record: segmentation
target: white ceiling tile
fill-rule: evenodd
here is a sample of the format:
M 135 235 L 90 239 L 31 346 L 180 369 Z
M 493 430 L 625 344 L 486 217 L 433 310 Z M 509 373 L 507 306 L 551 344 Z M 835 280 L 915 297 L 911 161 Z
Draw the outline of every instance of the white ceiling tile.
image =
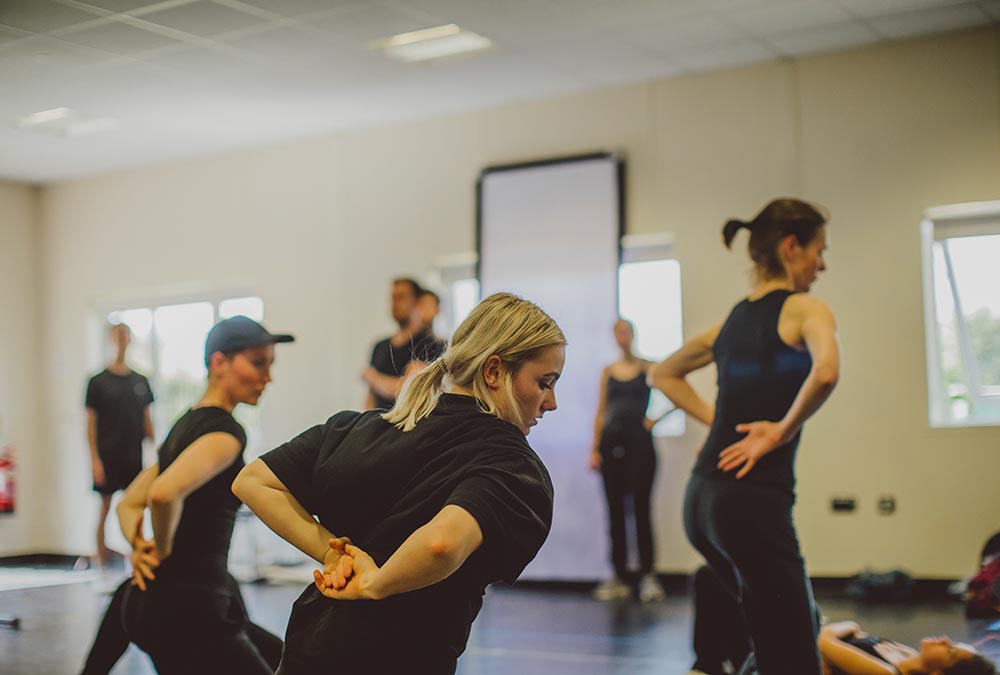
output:
M 251 14 L 210 2 L 198 2 L 153 12 L 142 15 L 143 20 L 192 34 L 206 37 L 222 33 L 241 30 L 267 23 L 260 18 Z
M 980 0 L 978 4 L 989 16 L 995 20 L 1000 20 L 1000 0 Z
M 61 5 L 51 0 L 1 0 L 0 5 L 0 24 L 37 33 L 43 33 L 89 21 L 95 18 L 93 14 L 74 8 Z
M 597 35 L 585 37 L 553 40 L 520 51 L 520 53 L 542 62 L 561 67 L 570 67 L 576 70 L 585 69 L 595 65 L 610 63 L 635 61 L 649 57 L 650 52 L 643 48 L 630 44 L 619 38 Z
M 747 8 L 730 11 L 725 14 L 726 19 L 747 32 L 759 36 L 769 36 L 791 31 L 806 30 L 821 26 L 846 22 L 852 19 L 850 14 L 828 0 L 802 0 L 801 2 L 764 5 L 752 8 Z
M 0 46 L 20 40 L 33 35 L 32 33 L 16 29 L 3 26 L 0 26 Z
M 885 16 L 899 13 L 944 6 L 962 4 L 969 0 L 835 0 L 839 5 L 856 16 L 863 17 Z
M 575 92 L 590 88 L 855 46 L 902 35 L 947 30 L 987 22 L 1000 15 L 1000 0 L 731 0 L 170 0 L 162 4 L 139 0 L 0 0 L 0 14 L 26 28 L 0 27 L 0 123 L 18 115 L 64 105 L 87 113 L 121 119 L 121 127 L 108 135 L 66 142 L 16 133 L 0 124 L 0 176 L 43 182 L 290 139 Z M 475 55 L 427 64 L 401 64 L 365 48 L 368 41 L 400 32 L 452 22 L 492 38 L 497 48 Z M 126 16 L 102 17 L 104 11 L 130 12 Z M 54 30 L 51 36 L 37 36 L 32 30 Z
M 62 39 L 114 54 L 127 55 L 178 44 L 178 40 L 153 32 L 115 21 L 84 30 L 61 34 Z
M 290 18 L 300 17 L 304 15 L 311 15 L 362 7 L 371 0 L 240 0 L 233 2 L 228 1 L 224 4 L 231 6 L 236 6 L 241 3 L 253 7 L 269 11 L 274 14 Z
M 256 56 L 261 62 L 269 62 L 277 66 L 284 64 L 289 68 L 298 68 L 327 63 L 335 59 L 345 61 L 357 55 L 357 49 L 348 47 L 331 38 L 328 34 L 313 30 L 306 30 L 297 26 L 291 26 L 225 39 L 224 42 Z
M 768 42 L 774 46 L 783 56 L 795 56 L 840 50 L 875 43 L 881 39 L 880 34 L 860 20 L 851 22 L 804 31 L 797 31 L 767 38 Z
M 618 33 L 622 39 L 658 53 L 671 55 L 688 51 L 696 51 L 716 46 L 737 43 L 745 40 L 744 36 L 736 29 L 718 17 L 706 14 L 682 18 L 665 25 L 638 26 Z
M 37 35 L 30 38 L 6 44 L 0 47 L 0 62 L 12 67 L 30 72 L 34 77 L 43 77 L 39 81 L 39 86 L 45 86 L 45 75 L 109 59 L 111 55 L 98 51 L 92 50 L 48 36 Z
M 683 17 L 707 12 L 701 0 L 674 0 L 668 3 L 660 0 L 551 0 L 543 0 L 559 13 L 559 22 L 575 21 L 596 29 L 601 27 L 613 30 L 620 27 L 657 25 Z
M 235 75 L 259 65 L 248 58 L 240 58 L 230 53 L 222 53 L 192 45 L 178 45 L 178 46 L 149 53 L 137 55 L 143 62 L 181 74 L 200 79 L 207 77 Z
M 766 46 L 756 42 L 744 41 L 689 51 L 674 57 L 679 66 L 690 72 L 719 69 L 775 60 L 778 55 Z
M 339 39 L 360 46 L 366 45 L 369 41 L 387 38 L 395 34 L 433 27 L 433 23 L 429 24 L 419 19 L 415 19 L 412 14 L 391 6 L 372 3 L 371 5 L 339 13 L 329 17 L 309 20 L 309 26 L 314 29 L 327 32 Z
M 144 8 L 163 3 L 163 0 L 75 0 L 81 4 L 84 4 L 108 11 L 122 13 Z M 189 0 L 192 2 L 198 1 L 196 0 Z
M 870 19 L 869 23 L 885 36 L 898 39 L 953 30 L 957 30 L 990 23 L 990 17 L 980 8 L 972 4 L 964 4 L 930 9 Z

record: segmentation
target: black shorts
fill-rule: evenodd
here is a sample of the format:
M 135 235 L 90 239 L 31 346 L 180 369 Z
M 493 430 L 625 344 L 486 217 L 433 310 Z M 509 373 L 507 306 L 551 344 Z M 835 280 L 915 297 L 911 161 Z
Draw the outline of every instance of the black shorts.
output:
M 105 481 L 103 485 L 93 485 L 93 490 L 105 496 L 109 496 L 118 491 L 126 488 L 142 470 L 141 461 L 134 461 L 119 459 L 102 459 L 105 476 Z

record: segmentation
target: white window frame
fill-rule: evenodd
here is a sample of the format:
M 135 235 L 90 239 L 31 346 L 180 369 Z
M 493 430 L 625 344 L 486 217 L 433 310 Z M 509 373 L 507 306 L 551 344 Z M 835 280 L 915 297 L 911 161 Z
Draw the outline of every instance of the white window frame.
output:
M 985 201 L 932 207 L 926 210 L 920 226 L 921 233 L 925 331 L 925 349 L 928 395 L 928 417 L 931 428 L 994 427 L 1000 425 L 1000 420 L 980 420 L 954 421 L 947 409 L 947 400 L 939 396 L 944 379 L 941 363 L 935 288 L 933 247 L 936 242 L 943 242 L 949 239 L 967 236 L 1000 235 L 1000 201 Z M 980 383 L 978 362 L 973 354 L 961 301 L 952 269 L 948 247 L 943 245 L 945 261 L 949 271 L 948 279 L 956 314 L 960 358 L 966 386 L 971 400 L 981 400 L 987 398 Z
M 108 317 L 112 312 L 139 309 L 149 309 L 155 312 L 158 307 L 197 303 L 210 303 L 213 314 L 213 324 L 220 320 L 220 306 L 223 301 L 247 297 L 264 297 L 255 289 L 235 287 L 230 289 L 215 289 L 203 292 L 186 292 L 127 297 L 119 300 L 105 298 L 93 305 L 93 314 L 97 331 L 95 344 L 100 348 L 100 367 L 104 367 L 112 356 L 110 344 L 107 337 Z M 254 411 L 243 421 L 248 437 L 247 457 L 254 457 L 258 452 L 258 446 L 263 434 L 262 421 L 259 414 Z M 151 373 L 145 373 L 155 393 L 160 388 L 157 338 L 155 324 L 151 336 Z M 159 411 L 154 411 L 153 417 L 156 447 L 163 441 L 172 421 L 163 419 Z
M 475 252 L 468 252 L 437 258 L 427 274 L 429 285 L 433 288 L 439 289 L 440 305 L 440 311 L 436 328 L 440 335 L 444 336 L 449 340 L 457 326 L 458 321 L 454 314 L 454 302 L 453 287 L 456 282 L 468 280 L 478 280 L 477 269 L 478 257 Z M 482 299 L 480 293 L 477 302 Z

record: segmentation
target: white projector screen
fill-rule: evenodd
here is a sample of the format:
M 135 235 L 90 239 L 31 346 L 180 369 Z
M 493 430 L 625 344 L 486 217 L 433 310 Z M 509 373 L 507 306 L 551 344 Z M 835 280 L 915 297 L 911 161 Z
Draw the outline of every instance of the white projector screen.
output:
M 554 523 L 547 542 L 521 578 L 537 580 L 594 580 L 611 574 L 606 509 L 600 476 L 588 469 L 602 368 L 616 358 L 611 332 L 617 313 L 617 284 L 623 226 L 622 161 L 609 153 L 541 162 L 489 168 L 481 173 L 478 188 L 478 233 L 479 275 L 483 298 L 497 291 L 511 292 L 535 302 L 559 323 L 569 343 L 564 371 L 555 389 L 558 407 L 533 428 L 528 438 L 551 472 L 555 490 Z

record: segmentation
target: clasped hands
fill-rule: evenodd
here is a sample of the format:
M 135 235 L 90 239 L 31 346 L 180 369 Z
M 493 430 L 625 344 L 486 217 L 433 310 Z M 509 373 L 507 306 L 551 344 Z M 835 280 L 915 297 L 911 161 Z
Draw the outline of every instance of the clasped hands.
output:
M 373 588 L 373 583 L 379 570 L 378 566 L 368 554 L 352 544 L 348 537 L 330 538 L 328 542 L 329 547 L 324 557 L 323 570 L 314 570 L 313 574 L 316 587 L 325 596 L 337 600 L 379 599 Z
M 132 569 L 132 579 L 131 584 L 138 587 L 142 591 L 147 590 L 147 582 L 155 579 L 154 570 L 159 566 L 161 561 L 156 549 L 155 541 L 145 539 L 141 535 L 137 535 L 133 543 L 133 548 L 130 558 Z

